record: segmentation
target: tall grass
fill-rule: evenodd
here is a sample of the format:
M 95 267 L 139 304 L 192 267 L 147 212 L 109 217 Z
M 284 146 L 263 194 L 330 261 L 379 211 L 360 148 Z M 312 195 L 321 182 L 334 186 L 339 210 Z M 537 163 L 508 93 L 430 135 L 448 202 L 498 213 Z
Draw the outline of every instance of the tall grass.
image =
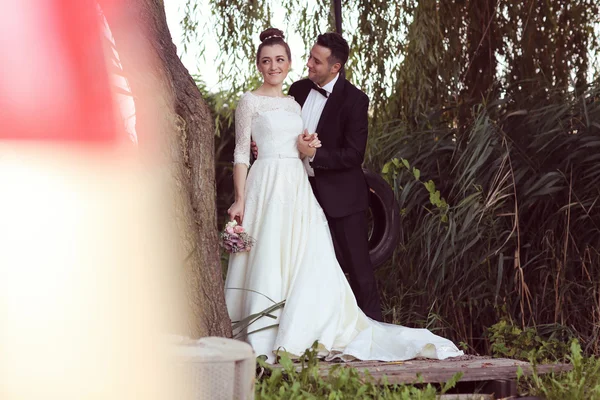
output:
M 369 145 L 371 167 L 387 164 L 384 170 L 394 188 L 402 213 L 401 242 L 392 261 L 379 270 L 387 320 L 409 325 L 426 326 L 482 352 L 490 352 L 485 330 L 501 319 L 510 319 L 524 326 L 537 326 L 549 333 L 578 337 L 587 352 L 599 354 L 600 316 L 600 81 L 578 94 L 542 88 L 541 92 L 519 99 L 507 98 L 483 103 L 472 109 L 468 126 L 459 127 L 451 113 L 445 110 L 421 119 L 417 130 L 410 130 L 404 121 L 394 121 L 380 128 Z

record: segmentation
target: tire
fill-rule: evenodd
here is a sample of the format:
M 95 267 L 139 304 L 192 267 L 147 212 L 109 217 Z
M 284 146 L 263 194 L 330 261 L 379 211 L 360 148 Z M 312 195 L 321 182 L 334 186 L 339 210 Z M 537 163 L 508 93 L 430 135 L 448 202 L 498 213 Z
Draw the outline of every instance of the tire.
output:
M 369 209 L 370 213 L 369 222 L 369 249 L 371 261 L 374 268 L 379 267 L 391 258 L 400 238 L 400 211 L 392 189 L 389 185 L 379 174 L 363 169 L 364 174 L 369 188 Z

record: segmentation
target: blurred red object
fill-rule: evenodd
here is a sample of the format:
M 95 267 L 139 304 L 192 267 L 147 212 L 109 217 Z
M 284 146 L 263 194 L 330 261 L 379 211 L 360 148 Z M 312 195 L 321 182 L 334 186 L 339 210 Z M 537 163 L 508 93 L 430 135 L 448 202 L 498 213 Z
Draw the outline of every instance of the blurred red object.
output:
M 0 15 L 0 50 L 2 54 L 2 72 L 0 76 L 0 140 L 17 140 L 86 143 L 94 145 L 110 145 L 116 143 L 119 136 L 101 39 L 101 29 L 97 2 L 93 0 L 21 0 L 4 3 Z M 115 1 L 103 1 L 103 7 L 117 5 Z

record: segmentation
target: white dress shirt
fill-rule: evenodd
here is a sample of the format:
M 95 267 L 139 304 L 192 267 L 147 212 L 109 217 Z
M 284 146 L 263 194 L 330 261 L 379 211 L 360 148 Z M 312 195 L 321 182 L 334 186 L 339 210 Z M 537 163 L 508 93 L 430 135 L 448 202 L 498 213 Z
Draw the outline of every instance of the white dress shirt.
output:
M 318 124 L 322 113 L 328 99 L 320 93 L 314 89 L 312 89 L 308 95 L 302 108 L 302 112 L 303 128 L 308 130 L 309 133 L 315 133 Z M 322 89 L 326 90 L 330 96 L 339 77 L 339 72 L 331 81 L 322 87 Z M 306 170 L 309 176 L 314 177 L 314 171 L 309 162 L 315 157 L 311 157 L 313 158 L 305 157 L 303 161 Z

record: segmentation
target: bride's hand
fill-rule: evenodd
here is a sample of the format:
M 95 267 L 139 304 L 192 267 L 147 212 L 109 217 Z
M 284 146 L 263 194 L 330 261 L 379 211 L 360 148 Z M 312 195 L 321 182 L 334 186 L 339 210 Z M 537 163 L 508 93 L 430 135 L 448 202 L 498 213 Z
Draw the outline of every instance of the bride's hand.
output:
M 232 206 L 227 210 L 229 217 L 230 221 L 235 220 L 233 219 L 237 220 L 238 224 L 242 225 L 244 214 L 244 202 L 242 201 L 237 201 L 232 204 Z

